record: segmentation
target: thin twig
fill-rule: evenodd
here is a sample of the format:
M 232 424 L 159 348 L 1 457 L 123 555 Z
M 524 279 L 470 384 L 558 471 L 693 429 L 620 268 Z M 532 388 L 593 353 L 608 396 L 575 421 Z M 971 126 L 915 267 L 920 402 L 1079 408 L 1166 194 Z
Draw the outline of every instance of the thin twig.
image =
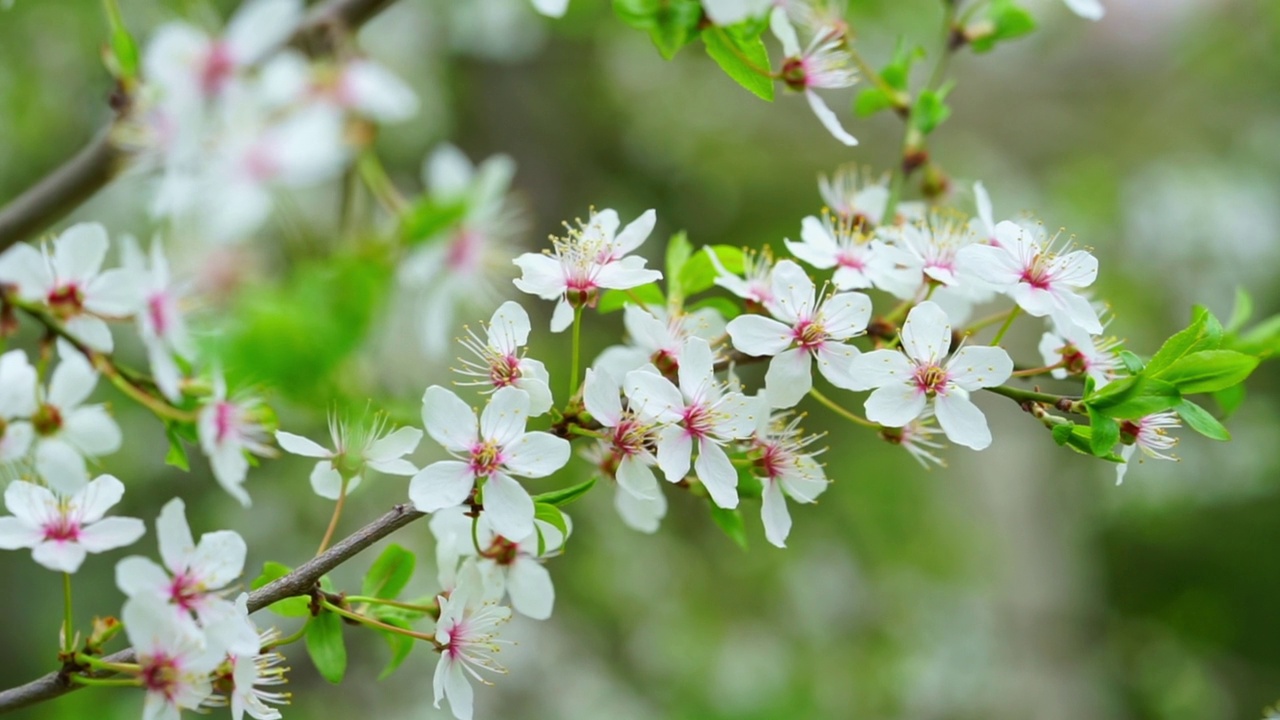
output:
M 247 607 L 252 613 L 285 598 L 309 595 L 321 577 L 381 539 L 425 515 L 403 503 L 347 537 L 322 554 L 250 594 Z M 0 692 L 0 714 L 58 697 L 81 687 L 73 682 L 70 675 L 62 672 L 53 672 L 20 686 Z M 137 657 L 131 648 L 102 657 L 102 661 L 109 663 L 135 663 Z

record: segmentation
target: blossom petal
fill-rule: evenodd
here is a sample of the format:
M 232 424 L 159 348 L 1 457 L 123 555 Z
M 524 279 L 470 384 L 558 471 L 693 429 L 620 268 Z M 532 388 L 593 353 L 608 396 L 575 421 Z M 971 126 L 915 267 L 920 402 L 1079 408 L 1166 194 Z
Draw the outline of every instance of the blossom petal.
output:
M 818 351 L 815 359 L 818 370 L 833 386 L 845 389 L 857 383 L 852 371 L 854 361 L 861 353 L 855 346 L 836 343 L 825 343 Z
M 61 515 L 59 508 L 59 501 L 49 489 L 29 482 L 18 480 L 11 483 L 5 490 L 4 497 L 6 508 L 17 518 L 31 527 L 38 527 L 54 520 Z
M 309 477 L 310 482 L 313 492 L 321 498 L 336 501 L 342 494 L 342 475 L 333 466 L 331 462 L 324 460 L 316 463 Z
M 904 354 L 894 350 L 883 349 L 860 354 L 851 361 L 849 369 L 850 383 L 846 389 L 860 391 L 905 382 L 912 376 L 914 367 Z
M 536 296 L 544 300 L 552 300 L 561 296 L 565 291 L 567 286 L 562 265 L 554 258 L 538 253 L 525 253 L 514 259 L 513 263 L 522 270 L 522 276 L 512 281 L 519 290 Z
M 779 482 L 775 481 L 765 481 L 762 496 L 761 516 L 767 540 L 776 547 L 783 548 L 790 531 L 792 523 L 788 507 Z
M 835 294 L 822 304 L 823 327 L 832 338 L 839 340 L 845 340 L 865 332 L 872 313 L 872 301 L 866 294 L 854 292 Z
M 647 421 L 663 423 L 676 422 L 681 419 L 684 406 L 684 399 L 679 390 L 668 380 L 661 375 L 643 370 L 634 370 L 627 373 L 624 384 L 629 405 L 639 416 Z
M 80 405 L 92 392 L 98 380 L 98 374 L 84 357 L 76 351 L 63 355 L 51 378 L 47 400 L 52 405 L 63 411 Z
M 160 554 L 165 566 L 175 573 L 185 569 L 188 556 L 195 550 L 195 542 L 185 515 L 185 506 L 181 498 L 173 498 L 163 507 L 156 521 L 156 529 Z
M 276 430 L 275 435 L 277 442 L 282 449 L 289 453 L 305 457 L 318 458 L 331 458 L 334 453 L 308 438 L 281 430 Z
M 424 468 L 411 479 L 408 493 L 416 508 L 421 512 L 430 513 L 445 508 L 458 506 L 469 496 L 474 485 L 475 479 L 474 473 L 466 463 L 458 461 L 439 461 Z
M 126 488 L 121 481 L 110 475 L 103 475 L 91 481 L 72 498 L 71 505 L 77 508 L 80 521 L 85 524 L 96 522 L 104 517 L 106 513 L 122 499 Z
M 105 228 L 99 223 L 77 223 L 66 230 L 54 241 L 51 264 L 59 282 L 64 283 L 72 282 L 82 284 L 93 278 L 100 270 L 109 246 L 109 237 Z
M 515 610 L 526 617 L 538 620 L 545 620 L 551 616 L 554 604 L 554 588 L 549 572 L 542 564 L 531 558 L 525 557 L 512 563 L 508 572 L 506 589 Z
M 194 550 L 188 557 L 188 569 L 201 580 L 207 589 L 219 589 L 229 584 L 242 574 L 247 554 L 247 546 L 243 538 L 236 532 L 229 530 L 220 530 L 203 534 Z
M 0 517 L 0 549 L 9 550 L 24 548 L 32 548 L 44 540 L 44 531 L 38 527 L 25 522 L 14 516 Z
M 531 324 L 527 311 L 519 304 L 513 301 L 506 301 L 493 313 L 488 329 L 488 344 L 505 354 L 512 354 L 519 348 L 526 344 L 531 330 Z
M 168 588 L 171 582 L 169 574 L 160 566 L 148 558 L 140 556 L 130 556 L 118 562 L 115 569 L 115 577 L 117 586 L 128 598 L 146 594 L 167 599 Z
M 419 99 L 406 83 L 382 65 L 368 60 L 358 59 L 349 62 L 343 72 L 342 85 L 348 96 L 347 100 L 358 112 L 382 123 L 392 123 L 404 121 L 416 115 L 419 109 Z
M 402 427 L 372 443 L 364 453 L 365 459 L 372 463 L 379 463 L 389 461 L 403 456 L 414 451 L 420 442 L 424 431 L 414 427 Z
M 792 408 L 812 389 L 812 360 L 808 351 L 802 348 L 795 348 L 777 355 L 770 361 L 765 379 L 766 394 L 770 405 L 775 408 Z
M 145 525 L 140 519 L 121 517 L 109 517 L 82 529 L 78 540 L 85 550 L 96 553 L 127 546 L 132 544 L 142 537 L 145 532 Z
M 922 413 L 927 402 L 926 395 L 913 385 L 893 383 L 885 385 L 871 393 L 864 405 L 868 419 L 887 427 L 903 427 Z
M 910 311 L 900 333 L 903 349 L 910 358 L 921 363 L 935 363 L 948 352 L 951 342 L 951 327 L 946 314 L 936 303 L 926 301 L 918 305 Z
M 303 10 L 301 0 L 254 0 L 243 5 L 230 20 L 224 34 L 225 40 L 236 62 L 241 65 L 256 63 L 287 40 L 301 22 Z
M 776 320 L 758 315 L 740 315 L 729 322 L 726 327 L 735 349 L 748 355 L 757 357 L 777 355 L 791 345 L 793 338 L 792 328 Z
M 570 443 L 566 440 L 546 432 L 529 432 L 504 447 L 504 466 L 514 475 L 522 477 L 535 478 L 545 477 L 564 467 L 568 462 L 571 452 Z
M 533 532 L 534 502 L 522 485 L 510 477 L 502 473 L 493 473 L 483 486 L 484 509 L 487 514 L 495 532 L 509 539 L 526 537 Z
M 639 499 L 650 499 L 661 493 L 655 476 L 651 468 L 642 460 L 635 456 L 628 455 L 619 463 L 616 475 L 619 487 Z
M 702 398 L 715 387 L 714 368 L 714 355 L 707 340 L 694 336 L 686 339 L 682 348 L 679 365 L 677 372 L 680 389 L 684 396 L 689 399 Z
M 699 441 L 699 451 L 695 466 L 695 472 L 715 504 L 721 508 L 730 509 L 736 508 L 739 503 L 737 488 L 738 479 L 736 470 L 722 448 L 711 440 L 703 439 Z
M 668 426 L 660 430 L 657 451 L 657 459 L 658 465 L 667 480 L 673 483 L 681 481 L 687 474 L 691 465 L 692 445 L 692 439 L 683 428 L 676 426 Z
M 649 209 L 626 226 L 622 230 L 616 237 L 613 244 L 613 249 L 615 256 L 621 256 L 631 252 L 638 248 L 650 235 L 656 223 L 656 213 L 655 209 Z
M 812 110 L 823 125 L 836 139 L 846 146 L 858 146 L 858 140 L 844 129 L 835 113 L 830 109 L 822 98 L 813 89 L 807 89 L 804 94 Z
M 947 366 L 949 381 L 966 391 L 999 385 L 1009 379 L 1013 371 L 1013 363 L 1009 355 L 1003 348 L 990 346 L 969 346 L 961 349 L 948 361 Z
M 575 314 L 572 307 L 564 297 L 561 297 L 554 308 L 550 325 L 550 330 L 554 333 L 564 332 L 572 323 Z
M 37 381 L 37 374 L 23 350 L 15 349 L 0 355 L 0 418 L 9 419 L 20 417 L 29 417 L 34 414 L 37 408 L 35 396 L 35 388 Z
M 27 300 L 43 301 L 49 292 L 54 289 L 55 281 L 46 255 L 32 245 L 20 243 L 0 254 L 0 281 L 17 286 L 17 291 L 20 297 Z
M 962 391 L 938 396 L 935 400 L 935 411 L 940 426 L 951 442 L 977 450 L 983 450 L 991 444 L 992 438 L 985 416 Z
M 585 407 L 595 420 L 608 427 L 616 426 L 621 419 L 622 409 L 619 385 L 608 372 L 599 372 L 589 367 L 585 372 L 583 388 L 583 399 Z
M 52 570 L 68 573 L 75 573 L 86 558 L 86 549 L 78 542 L 60 540 L 43 542 L 33 547 L 33 559 L 39 564 Z
M 776 5 L 770 16 L 770 28 L 783 47 L 784 54 L 788 57 L 795 57 L 801 55 L 801 49 L 796 32 L 789 19 L 784 8 Z
M 775 304 L 775 316 L 787 323 L 793 325 L 799 321 L 810 319 L 814 306 L 815 300 L 814 296 L 815 288 L 813 281 L 799 265 L 789 259 L 776 263 L 771 276 L 771 286 L 773 291 Z
M 36 444 L 35 464 L 38 474 L 53 488 L 66 495 L 71 495 L 79 491 L 87 481 L 87 470 L 83 456 L 69 443 L 55 437 L 42 440 Z
M 113 453 L 122 446 L 122 434 L 118 425 L 102 405 L 80 407 L 63 416 L 63 437 L 88 456 L 97 457 Z
M 433 385 L 426 390 L 423 397 L 422 419 L 427 433 L 438 443 L 447 450 L 457 453 L 466 453 L 479 439 L 478 420 L 474 411 L 453 392 L 440 386 Z
M 625 524 L 629 527 L 638 531 L 651 534 L 659 529 L 661 519 L 665 516 L 667 508 L 667 502 L 664 496 L 660 493 L 652 498 L 638 498 L 619 487 L 614 497 L 615 509 Z
M 529 408 L 529 394 L 513 386 L 506 386 L 499 389 L 492 394 L 480 417 L 480 435 L 483 440 L 495 442 L 498 446 L 504 448 L 521 437 L 527 424 Z

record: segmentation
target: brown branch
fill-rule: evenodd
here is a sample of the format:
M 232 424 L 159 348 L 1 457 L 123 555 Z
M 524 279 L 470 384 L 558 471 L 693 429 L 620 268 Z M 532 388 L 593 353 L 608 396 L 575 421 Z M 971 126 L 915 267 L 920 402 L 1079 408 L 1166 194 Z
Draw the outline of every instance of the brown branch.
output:
M 309 595 L 321 577 L 376 542 L 425 515 L 402 503 L 338 543 L 324 553 L 312 559 L 285 575 L 252 592 L 248 600 L 248 608 L 251 613 L 285 598 Z M 58 697 L 83 687 L 72 682 L 64 672 L 53 672 L 20 686 L 0 692 L 0 713 L 5 713 Z M 137 661 L 133 649 L 125 649 L 102 658 L 107 663 L 132 663 Z
M 111 181 L 128 163 L 130 156 L 111 142 L 111 134 L 120 118 L 118 117 L 97 134 L 91 142 L 73 157 L 55 169 L 0 209 L 0 251 L 32 236 L 77 207 Z M 292 38 L 292 43 L 304 48 L 331 47 L 333 36 L 356 29 L 394 2 L 394 0 L 330 0 L 314 8 Z

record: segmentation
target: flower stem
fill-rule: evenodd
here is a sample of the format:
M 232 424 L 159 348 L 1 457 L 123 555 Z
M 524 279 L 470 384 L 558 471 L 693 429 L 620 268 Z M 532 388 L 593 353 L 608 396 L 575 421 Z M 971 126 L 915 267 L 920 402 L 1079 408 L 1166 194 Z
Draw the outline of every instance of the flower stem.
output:
M 577 395 L 579 384 L 581 337 L 581 328 L 582 306 L 574 307 L 574 316 L 572 334 L 572 355 L 570 389 L 570 396 L 571 398 Z
M 282 637 L 271 642 L 260 650 L 264 651 L 273 648 L 293 643 L 303 638 L 310 621 L 309 617 L 297 631 L 287 636 Z
M 421 605 L 405 602 L 369 596 L 357 595 L 352 595 L 345 598 L 349 603 L 360 603 L 380 605 L 384 605 L 416 612 L 420 612 L 431 615 L 436 615 L 440 612 L 438 602 L 430 605 Z
M 990 344 L 993 346 L 998 345 L 1015 320 L 1021 314 L 1021 306 L 1015 306 L 1009 313 L 1004 323 L 998 331 Z
M 876 423 L 870 421 L 846 409 L 820 392 L 815 388 L 811 388 L 808 394 L 820 403 L 837 414 L 859 425 L 879 430 L 880 426 Z
M 345 504 L 349 479 L 344 476 L 340 487 L 340 491 L 330 522 L 317 551 L 316 556 L 320 555 L 327 549 L 329 544 L 333 537 Z
M 135 673 L 139 671 L 139 665 L 132 663 L 116 663 L 108 662 L 87 653 L 75 653 L 75 662 L 89 666 L 95 670 L 120 673 Z
M 136 687 L 140 685 L 140 680 L 136 678 L 97 678 L 74 674 L 72 674 L 67 676 L 71 682 L 82 685 L 88 686 L 111 687 Z
M 984 328 L 1006 319 L 1013 309 L 998 312 L 987 316 L 975 321 L 965 328 L 963 332 L 964 335 L 971 335 Z
M 71 573 L 63 573 L 64 607 L 63 650 L 68 653 L 73 653 L 75 643 L 73 635 Z
M 407 202 L 399 192 L 389 177 L 377 154 L 371 151 L 367 151 L 359 158 L 359 171 L 362 178 L 372 193 L 388 212 L 397 216 L 402 215 L 407 207 Z
M 436 643 L 434 635 L 425 634 L 387 624 L 360 614 L 342 608 L 322 598 L 320 606 L 341 616 L 371 627 L 399 634 L 433 643 Z
M 1047 366 L 1014 371 L 1011 375 L 1013 377 L 1026 377 L 1044 374 L 1063 368 L 1066 364 L 1065 360 L 1052 365 Z
M 1011 399 L 1020 403 L 1027 402 L 1043 403 L 1065 411 L 1077 414 L 1084 414 L 1084 410 L 1078 398 L 1024 390 L 1002 385 L 998 386 L 983 388 L 988 391 Z M 1065 408 L 1063 406 L 1064 401 L 1070 405 Z

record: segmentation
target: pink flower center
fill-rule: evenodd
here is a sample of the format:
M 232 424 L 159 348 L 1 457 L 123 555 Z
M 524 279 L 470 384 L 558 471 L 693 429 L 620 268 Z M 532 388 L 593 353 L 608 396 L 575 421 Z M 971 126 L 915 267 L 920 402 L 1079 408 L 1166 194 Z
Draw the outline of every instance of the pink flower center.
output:
M 158 654 L 145 659 L 142 665 L 140 677 L 143 685 L 149 692 L 162 694 L 171 701 L 175 696 L 179 688 L 181 674 L 176 659 L 163 653 Z
M 57 519 L 43 527 L 45 541 L 66 542 L 74 542 L 78 540 L 81 532 L 80 524 L 64 515 L 60 515 Z
M 194 611 L 203 594 L 203 586 L 197 579 L 184 571 L 176 575 L 171 582 L 169 590 L 170 600 L 176 605 L 186 611 Z
M 501 450 L 494 441 L 486 441 L 475 445 L 471 449 L 471 456 L 469 467 L 472 473 L 477 477 L 487 477 L 498 471 L 504 463 Z
M 780 74 L 780 79 L 791 89 L 797 91 L 804 91 L 810 84 L 810 72 L 805 57 L 792 57 L 784 61 Z
M 56 406 L 45 404 L 39 407 L 31 419 L 33 427 L 38 435 L 45 436 L 49 436 L 55 434 L 61 429 L 63 422 L 60 411 Z
M 235 64 L 228 47 L 223 42 L 214 42 L 201 67 L 199 80 L 202 93 L 208 98 L 217 95 L 221 92 L 232 75 L 235 68 Z
M 800 348 L 810 351 L 814 351 L 820 348 L 829 337 L 822 323 L 811 320 L 801 320 L 793 329 L 794 340 Z
M 949 376 L 945 369 L 937 365 L 930 364 L 917 367 L 914 378 L 918 390 L 929 396 L 946 395 Z
M 521 378 L 520 359 L 514 355 L 509 355 L 495 357 L 490 360 L 490 380 L 495 388 L 505 387 L 511 385 Z
M 649 440 L 648 427 L 632 417 L 621 420 L 615 427 L 612 440 L 615 451 L 624 456 L 634 456 L 645 450 Z
M 1037 289 L 1045 290 L 1049 290 L 1053 279 L 1049 268 L 1044 256 L 1038 253 L 1030 264 L 1024 268 L 1021 277 L 1021 281 L 1026 283 Z
M 243 159 L 243 170 L 251 180 L 261 183 L 269 181 L 276 177 L 280 171 L 280 166 L 273 154 L 269 145 L 264 142 L 258 142 L 247 151 Z
M 692 437 L 700 439 L 709 435 L 714 426 L 711 410 L 703 405 L 694 405 L 685 408 L 683 412 L 683 424 L 688 434 Z
M 238 435 L 238 428 L 240 421 L 238 407 L 230 402 L 223 401 L 217 403 L 214 410 L 214 418 L 216 441 L 221 444 Z
M 767 442 L 760 445 L 761 456 L 757 462 L 757 465 L 767 480 L 775 480 L 781 477 L 786 458 L 785 453 L 777 443 Z
M 865 263 L 863 258 L 856 255 L 851 250 L 844 250 L 837 254 L 836 261 L 839 266 L 856 270 L 861 271 L 865 270 Z M 858 216 L 865 219 L 865 216 Z
M 147 305 L 148 316 L 157 336 L 164 337 L 167 333 L 171 325 L 170 312 L 170 304 L 167 297 L 164 293 L 157 293 L 148 298 Z
M 75 316 L 84 311 L 84 292 L 76 283 L 68 283 L 56 287 L 48 293 L 46 301 L 50 308 L 56 316 L 65 319 Z
M 450 241 L 446 258 L 446 265 L 449 269 L 459 273 L 470 274 L 475 272 L 478 266 L 484 244 L 484 234 L 467 227 L 462 227 L 453 236 Z

